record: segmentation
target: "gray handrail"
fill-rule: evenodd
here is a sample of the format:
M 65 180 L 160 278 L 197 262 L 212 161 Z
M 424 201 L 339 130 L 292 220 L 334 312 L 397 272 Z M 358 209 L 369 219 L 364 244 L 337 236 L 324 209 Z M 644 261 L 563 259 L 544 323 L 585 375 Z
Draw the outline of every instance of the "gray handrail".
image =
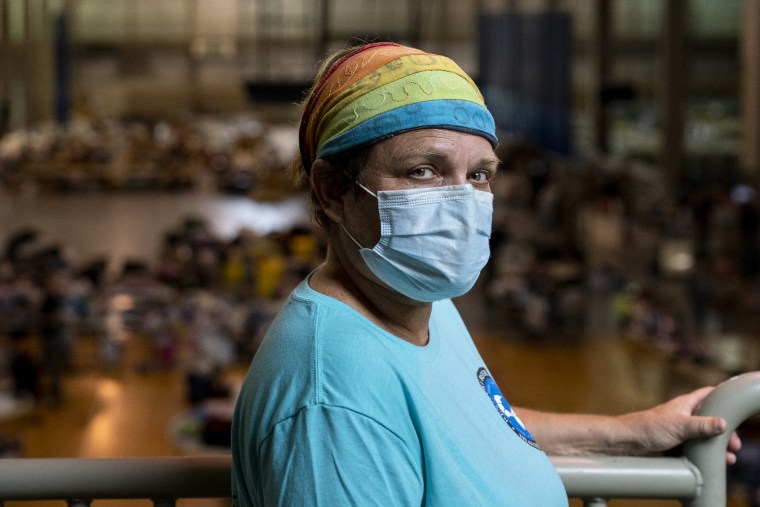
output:
M 182 498 L 226 498 L 230 496 L 231 461 L 229 456 L 205 457 L 92 458 L 68 458 L 0 459 L 0 500 L 63 500 L 152 499 L 156 502 Z
M 726 507 L 725 452 L 730 433 L 750 416 L 760 413 L 760 371 L 735 377 L 717 387 L 705 400 L 697 413 L 705 415 L 721 415 L 728 422 L 728 432 L 717 437 L 688 442 L 683 458 L 645 457 L 551 457 L 571 498 L 583 498 L 586 506 L 605 506 L 607 498 L 663 498 L 680 500 L 690 507 Z M 230 455 L 196 457 L 0 459 L 0 506 L 3 500 L 67 500 L 71 506 L 89 505 L 89 500 L 130 499 L 152 499 L 156 505 L 171 506 L 179 498 L 228 498 L 230 494 L 231 460 Z
M 700 472 L 685 458 L 649 457 L 610 457 L 604 456 L 582 457 L 560 457 L 554 456 L 549 458 L 559 473 L 569 496 L 575 498 L 610 498 L 691 499 L 699 494 L 702 481 Z
M 0 459 L 0 499 L 5 500 L 67 500 L 71 506 L 89 505 L 89 500 L 138 499 L 151 499 L 158 505 L 174 505 L 174 500 L 181 498 L 226 498 L 230 496 L 231 458 L 227 455 L 206 457 L 87 458 Z M 552 457 L 570 497 L 585 498 L 649 498 L 686 499 L 695 497 L 700 490 L 701 476 L 685 458 L 585 457 Z
M 740 424 L 752 416 L 760 413 L 760 372 L 750 372 L 732 378 L 720 384 L 705 400 L 696 412 L 700 415 L 721 416 L 727 421 L 728 431 L 715 437 L 691 440 L 684 445 L 684 454 L 701 472 L 704 478 L 703 492 L 688 503 L 688 507 L 726 507 L 726 475 L 725 454 L 730 435 Z

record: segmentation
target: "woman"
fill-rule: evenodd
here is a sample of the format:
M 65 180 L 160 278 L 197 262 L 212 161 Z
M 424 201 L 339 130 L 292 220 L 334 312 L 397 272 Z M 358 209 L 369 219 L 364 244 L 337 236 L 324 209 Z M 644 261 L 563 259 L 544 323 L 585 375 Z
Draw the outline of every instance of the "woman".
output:
M 472 80 L 450 59 L 390 43 L 375 43 L 338 53 L 324 65 L 307 100 L 300 129 L 301 171 L 310 183 L 316 218 L 326 231 L 328 250 L 325 262 L 293 291 L 254 358 L 236 407 L 233 429 L 233 491 L 237 505 L 470 505 L 549 506 L 568 505 L 564 489 L 546 454 L 647 453 L 668 449 L 689 438 L 725 432 L 724 420 L 690 415 L 710 389 L 699 390 L 644 412 L 615 417 L 549 414 L 510 407 L 488 372 L 450 298 L 469 291 L 487 261 L 493 199 L 488 186 L 500 163 L 493 152 L 497 142 L 493 120 Z

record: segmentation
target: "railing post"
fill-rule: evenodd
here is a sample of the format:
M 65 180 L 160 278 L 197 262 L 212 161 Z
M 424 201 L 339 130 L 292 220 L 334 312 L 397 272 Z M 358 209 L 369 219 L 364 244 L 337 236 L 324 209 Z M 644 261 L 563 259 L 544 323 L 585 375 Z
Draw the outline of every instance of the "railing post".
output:
M 683 453 L 701 472 L 703 483 L 700 494 L 684 505 L 691 507 L 726 507 L 726 470 L 725 455 L 730 435 L 743 421 L 760 412 L 760 372 L 751 372 L 734 377 L 720 384 L 705 400 L 696 413 L 700 415 L 724 417 L 728 426 L 726 432 L 716 437 L 697 439 L 686 442 Z

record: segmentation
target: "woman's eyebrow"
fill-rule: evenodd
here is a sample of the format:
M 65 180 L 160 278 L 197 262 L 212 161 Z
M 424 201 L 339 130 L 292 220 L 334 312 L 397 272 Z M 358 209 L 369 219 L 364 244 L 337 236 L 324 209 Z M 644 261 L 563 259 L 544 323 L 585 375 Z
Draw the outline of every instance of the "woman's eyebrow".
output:
M 493 165 L 496 166 L 500 166 L 502 163 L 501 159 L 495 155 L 484 157 L 478 162 L 481 164 Z
M 480 159 L 476 165 L 476 167 L 480 167 L 492 169 L 497 170 L 501 167 L 502 161 L 498 157 L 494 156 L 488 156 Z
M 405 154 L 404 159 L 416 158 L 417 157 L 422 157 L 433 160 L 437 162 L 447 162 L 451 157 L 446 153 L 435 150 L 421 149 L 415 149 L 413 148 Z M 480 159 L 475 165 L 479 167 L 487 166 L 498 167 L 502 164 L 501 160 L 495 155 L 487 156 Z

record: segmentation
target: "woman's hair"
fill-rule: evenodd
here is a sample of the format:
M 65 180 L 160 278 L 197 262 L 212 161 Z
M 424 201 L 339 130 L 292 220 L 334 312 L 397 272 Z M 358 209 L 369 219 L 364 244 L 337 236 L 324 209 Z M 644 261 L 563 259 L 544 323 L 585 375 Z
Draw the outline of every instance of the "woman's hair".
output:
M 365 146 L 361 148 L 350 150 L 323 159 L 334 166 L 335 170 L 329 174 L 329 185 L 339 190 L 341 195 L 349 191 L 356 181 L 360 170 L 367 158 L 371 146 Z M 325 229 L 329 228 L 332 223 L 331 219 L 325 214 L 317 197 L 310 185 L 310 168 L 306 168 L 299 153 L 289 167 L 290 174 L 298 188 L 309 189 L 311 197 L 310 209 L 314 222 Z M 333 53 L 323 60 L 315 76 L 312 87 L 306 93 L 301 103 L 302 115 L 306 105 L 311 99 L 319 84 L 335 63 L 348 54 L 356 50 L 356 47 L 347 47 Z

